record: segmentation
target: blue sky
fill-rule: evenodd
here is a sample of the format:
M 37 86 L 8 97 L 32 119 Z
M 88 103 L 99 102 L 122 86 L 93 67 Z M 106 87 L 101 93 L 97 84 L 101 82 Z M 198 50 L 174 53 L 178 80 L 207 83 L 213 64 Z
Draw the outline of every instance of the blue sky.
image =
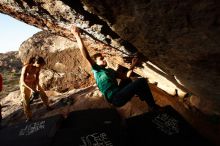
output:
M 27 24 L 23 22 L 17 20 L 10 16 L 0 13 L 0 53 L 4 53 L 10 51 L 18 51 L 19 48 L 23 41 L 27 40 L 29 38 L 41 30 L 33 26 Z

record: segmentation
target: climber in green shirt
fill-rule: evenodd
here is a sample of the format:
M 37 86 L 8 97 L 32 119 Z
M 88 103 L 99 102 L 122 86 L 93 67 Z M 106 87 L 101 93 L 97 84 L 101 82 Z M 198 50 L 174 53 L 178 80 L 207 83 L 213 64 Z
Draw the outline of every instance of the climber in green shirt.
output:
M 115 106 L 119 107 L 125 105 L 134 95 L 138 95 L 141 100 L 145 100 L 149 106 L 151 110 L 157 109 L 160 107 L 159 106 L 155 104 L 155 102 L 148 84 L 147 80 L 143 78 L 138 78 L 138 79 L 134 81 L 130 81 L 122 86 L 118 85 L 116 78 L 124 78 L 117 72 L 110 68 L 107 68 L 107 63 L 104 57 L 99 53 L 95 54 L 92 59 L 89 54 L 83 43 L 82 39 L 81 39 L 79 30 L 77 27 L 73 26 L 71 29 L 71 31 L 74 35 L 78 44 L 80 51 L 84 58 L 86 58 L 92 67 L 92 71 L 93 71 L 96 82 L 99 89 L 105 97 L 107 101 Z M 134 67 L 138 60 L 137 58 L 133 58 L 132 63 L 130 69 L 127 74 L 127 78 L 129 78 Z

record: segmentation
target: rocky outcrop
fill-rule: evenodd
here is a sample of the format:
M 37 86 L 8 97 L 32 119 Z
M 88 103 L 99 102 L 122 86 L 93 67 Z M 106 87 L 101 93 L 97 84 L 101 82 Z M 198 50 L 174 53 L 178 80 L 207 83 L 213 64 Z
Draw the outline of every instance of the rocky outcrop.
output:
M 211 110 L 216 113 L 219 113 L 220 109 L 219 91 L 220 87 L 219 81 L 220 81 L 218 68 L 220 67 L 218 62 L 220 62 L 219 58 L 220 54 L 219 48 L 220 44 L 218 40 L 220 39 L 220 23 L 219 12 L 220 2 L 214 0 L 208 1 L 204 0 L 200 1 L 186 1 L 182 2 L 170 0 L 166 1 L 161 0 L 157 1 L 134 1 L 130 0 L 120 1 L 104 1 L 98 0 L 92 1 L 82 0 L 88 11 L 97 15 L 107 22 L 112 29 L 122 38 L 128 41 L 132 44 L 149 59 L 152 63 L 156 65 L 166 73 L 162 75 L 173 76 L 175 80 L 187 88 L 190 92 L 199 97 L 199 103 L 193 102 L 197 107 Z
M 161 0 L 157 1 L 137 1 L 127 0 L 123 1 L 109 0 L 105 1 L 97 0 L 92 1 L 80 0 L 69 1 L 65 0 L 53 0 L 55 1 L 39 0 L 28 1 L 20 0 L 2 0 L 0 3 L 0 11 L 16 18 L 30 24 L 73 40 L 73 37 L 69 30 L 70 24 L 74 24 L 83 29 L 85 33 L 93 38 L 97 41 L 108 45 L 112 47 L 111 54 L 118 56 L 130 56 L 137 50 L 143 54 L 143 63 L 163 77 L 174 84 L 172 92 L 178 90 L 177 87 L 198 97 L 200 102 L 193 103 L 202 110 L 207 108 L 210 113 L 220 114 L 220 110 L 219 89 L 220 91 L 219 72 L 219 40 L 220 35 L 219 9 L 220 3 L 216 0 L 188 1 L 176 1 L 171 0 L 165 1 Z M 158 83 L 159 87 L 166 87 L 166 85 Z M 145 72 L 143 75 L 149 75 Z

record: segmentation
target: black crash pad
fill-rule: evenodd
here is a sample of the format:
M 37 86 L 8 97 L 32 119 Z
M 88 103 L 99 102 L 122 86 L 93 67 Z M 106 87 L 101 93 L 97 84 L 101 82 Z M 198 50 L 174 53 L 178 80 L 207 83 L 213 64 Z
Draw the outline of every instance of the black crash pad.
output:
M 69 145 L 67 146 L 94 145 L 101 145 L 105 146 L 118 145 L 122 145 L 121 143 L 123 142 L 122 137 L 122 132 L 121 119 L 118 113 L 115 109 L 91 109 L 87 110 L 75 111 L 70 113 L 65 121 L 63 121 L 61 128 L 58 130 L 55 136 L 52 146 Z
M 52 139 L 56 132 L 56 131 L 59 127 L 60 123 L 62 120 L 63 119 L 61 115 L 56 115 L 58 116 L 55 116 L 39 120 L 25 123 L 21 123 L 13 126 L 7 127 L 4 128 L 0 130 L 0 138 L 1 146 L 46 146 L 50 145 Z
M 162 111 L 158 112 L 152 112 L 146 113 L 142 115 L 137 116 L 126 119 L 127 130 L 126 128 L 127 138 L 126 145 L 131 146 L 139 145 L 154 146 L 165 146 L 163 145 L 172 146 L 196 146 L 201 145 L 205 146 L 209 146 L 213 145 L 211 144 L 205 139 L 197 133 L 189 123 L 176 111 L 170 106 L 166 106 Z

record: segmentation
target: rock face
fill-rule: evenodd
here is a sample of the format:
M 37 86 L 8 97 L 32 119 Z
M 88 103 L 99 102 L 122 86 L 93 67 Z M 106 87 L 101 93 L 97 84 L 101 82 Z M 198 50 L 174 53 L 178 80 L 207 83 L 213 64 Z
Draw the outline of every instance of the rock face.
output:
M 93 37 L 96 41 L 100 41 L 115 48 L 114 50 L 118 56 L 129 56 L 137 50 L 145 56 L 143 62 L 149 66 L 148 60 L 158 67 L 150 66 L 158 73 L 162 76 L 171 81 L 177 86 L 198 97 L 201 100 L 191 100 L 200 102 L 193 103 L 199 108 L 205 111 L 213 113 L 220 114 L 220 102 L 219 95 L 220 87 L 219 60 L 220 52 L 219 48 L 220 44 L 218 40 L 220 39 L 220 10 L 220 2 L 215 0 L 189 1 L 183 1 L 171 0 L 165 1 L 161 0 L 155 1 L 140 1 L 126 0 L 122 1 L 114 0 L 108 0 L 104 1 L 98 0 L 91 1 L 83 0 L 76 0 L 72 1 L 62 0 L 56 0 L 52 1 L 42 0 L 25 1 L 21 0 L 2 0 L 0 3 L 0 12 L 6 13 L 29 24 L 34 25 L 42 29 L 47 30 L 70 39 L 74 39 L 68 28 L 70 24 L 74 24 L 83 29 L 85 33 Z M 58 63 L 59 68 L 63 68 L 62 64 Z
M 220 52 L 219 48 L 220 44 L 218 40 L 220 39 L 220 20 L 219 16 L 220 12 L 220 3 L 213 0 L 209 1 L 203 0 L 198 2 L 188 1 L 181 2 L 168 0 L 169 1 L 158 0 L 160 1 L 134 1 L 130 0 L 120 1 L 115 0 L 102 2 L 101 0 L 89 1 L 83 0 L 88 10 L 97 15 L 109 23 L 111 28 L 117 32 L 119 36 L 133 44 L 139 51 L 149 58 L 149 60 L 158 66 L 169 75 L 174 75 L 176 79 L 194 94 L 200 97 L 200 104 L 193 103 L 202 108 L 206 108 L 210 109 L 212 105 L 206 105 L 207 101 L 217 104 L 213 110 L 218 113 L 220 100 L 219 101 L 220 82 L 219 73 Z

